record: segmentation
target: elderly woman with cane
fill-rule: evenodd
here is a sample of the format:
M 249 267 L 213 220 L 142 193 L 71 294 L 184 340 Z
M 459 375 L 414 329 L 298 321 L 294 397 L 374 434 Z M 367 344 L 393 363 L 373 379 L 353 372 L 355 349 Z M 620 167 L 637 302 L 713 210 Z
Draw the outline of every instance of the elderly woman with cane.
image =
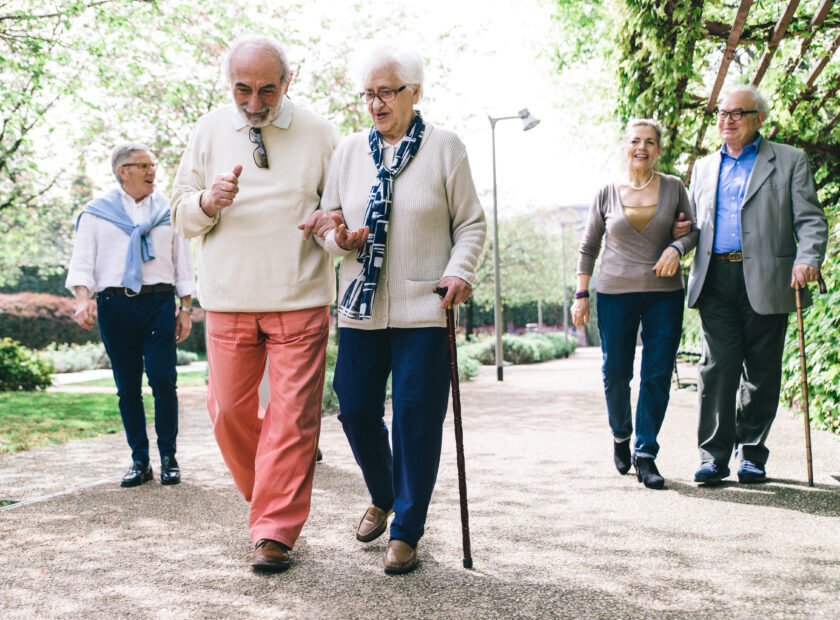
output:
M 641 382 L 636 410 L 636 434 L 632 461 L 639 481 L 648 488 L 662 489 L 665 482 L 654 463 L 659 449 L 657 438 L 669 400 L 670 383 L 681 334 L 684 305 L 684 284 L 678 260 L 697 246 L 697 228 L 674 242 L 671 234 L 673 222 L 682 216 L 693 222 L 694 217 L 683 182 L 676 177 L 656 172 L 655 164 L 661 152 L 661 127 L 651 119 L 632 119 L 626 127 L 622 148 L 627 167 L 626 179 L 601 187 L 592 204 L 580 248 L 577 289 L 571 315 L 576 328 L 590 321 L 589 286 L 595 263 L 604 239 L 604 251 L 597 283 L 598 324 L 604 361 L 602 369 L 609 423 L 612 431 L 615 466 L 622 475 L 631 468 L 630 438 L 633 432 L 630 397 L 637 334 L 641 323 L 642 355 Z
M 350 136 L 338 147 L 331 160 L 321 204 L 323 211 L 343 212 L 344 222 L 325 234 L 324 245 L 329 252 L 344 257 L 339 271 L 339 348 L 334 381 L 341 412 L 339 417 L 372 499 L 355 533 L 361 542 L 371 542 L 385 531 L 390 513 L 394 514 L 383 565 L 387 574 L 402 574 L 417 566 L 417 544 L 422 536 L 438 469 L 449 388 L 449 361 L 445 307 L 468 300 L 486 233 L 484 213 L 475 190 L 465 147 L 454 133 L 428 123 L 414 107 L 423 92 L 423 66 L 419 53 L 383 44 L 371 50 L 361 66 L 361 96 L 374 123 L 370 130 Z M 383 414 L 388 375 L 392 378 L 392 446 Z M 439 286 L 448 289 L 442 300 L 433 292 Z

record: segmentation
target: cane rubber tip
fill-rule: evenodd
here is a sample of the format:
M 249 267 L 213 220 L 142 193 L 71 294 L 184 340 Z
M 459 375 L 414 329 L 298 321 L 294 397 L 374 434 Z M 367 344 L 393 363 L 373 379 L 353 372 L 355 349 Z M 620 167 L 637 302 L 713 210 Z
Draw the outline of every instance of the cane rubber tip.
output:
M 463 564 L 464 568 L 468 569 L 472 569 L 473 565 L 472 558 L 464 558 L 463 560 Z

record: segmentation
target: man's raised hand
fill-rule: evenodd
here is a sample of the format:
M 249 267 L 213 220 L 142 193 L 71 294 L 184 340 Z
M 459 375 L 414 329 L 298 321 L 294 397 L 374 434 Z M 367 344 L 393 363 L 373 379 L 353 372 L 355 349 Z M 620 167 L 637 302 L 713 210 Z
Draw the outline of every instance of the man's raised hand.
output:
M 222 209 L 231 206 L 235 197 L 239 190 L 238 181 L 243 168 L 241 165 L 236 165 L 231 173 L 221 173 L 216 176 L 210 190 L 203 192 L 200 199 L 200 206 L 207 215 L 212 217 Z

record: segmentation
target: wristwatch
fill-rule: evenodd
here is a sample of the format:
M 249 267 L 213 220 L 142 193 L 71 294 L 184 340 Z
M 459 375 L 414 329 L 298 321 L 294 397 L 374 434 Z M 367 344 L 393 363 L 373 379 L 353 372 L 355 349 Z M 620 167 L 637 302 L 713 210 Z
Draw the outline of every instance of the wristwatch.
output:
M 186 307 L 181 305 L 180 307 L 179 305 L 179 311 L 181 312 L 185 312 L 192 315 L 193 309 L 192 307 Z

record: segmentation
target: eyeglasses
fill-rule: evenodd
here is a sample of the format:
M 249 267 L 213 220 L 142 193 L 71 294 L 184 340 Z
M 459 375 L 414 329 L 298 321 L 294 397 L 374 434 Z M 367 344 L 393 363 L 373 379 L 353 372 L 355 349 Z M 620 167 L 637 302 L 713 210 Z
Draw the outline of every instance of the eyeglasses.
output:
M 716 112 L 717 117 L 721 120 L 725 120 L 727 116 L 733 121 L 740 121 L 745 114 L 756 114 L 760 111 L 756 110 L 745 110 L 740 108 L 735 110 L 729 111 L 721 109 L 717 109 Z
M 366 103 L 370 103 L 374 101 L 374 99 L 379 98 L 384 103 L 392 101 L 396 98 L 397 94 L 408 88 L 405 84 L 396 89 L 381 89 L 376 92 L 370 91 L 364 91 L 359 93 L 360 98 Z
M 123 167 L 128 167 L 135 166 L 139 168 L 140 170 L 144 172 L 151 168 L 153 170 L 157 168 L 157 163 L 151 163 L 144 162 L 140 163 L 125 163 L 120 165 Z
M 251 142 L 257 145 L 253 153 L 253 158 L 257 167 L 267 169 L 269 166 L 266 150 L 262 140 L 261 129 L 252 127 L 249 132 L 249 138 Z

